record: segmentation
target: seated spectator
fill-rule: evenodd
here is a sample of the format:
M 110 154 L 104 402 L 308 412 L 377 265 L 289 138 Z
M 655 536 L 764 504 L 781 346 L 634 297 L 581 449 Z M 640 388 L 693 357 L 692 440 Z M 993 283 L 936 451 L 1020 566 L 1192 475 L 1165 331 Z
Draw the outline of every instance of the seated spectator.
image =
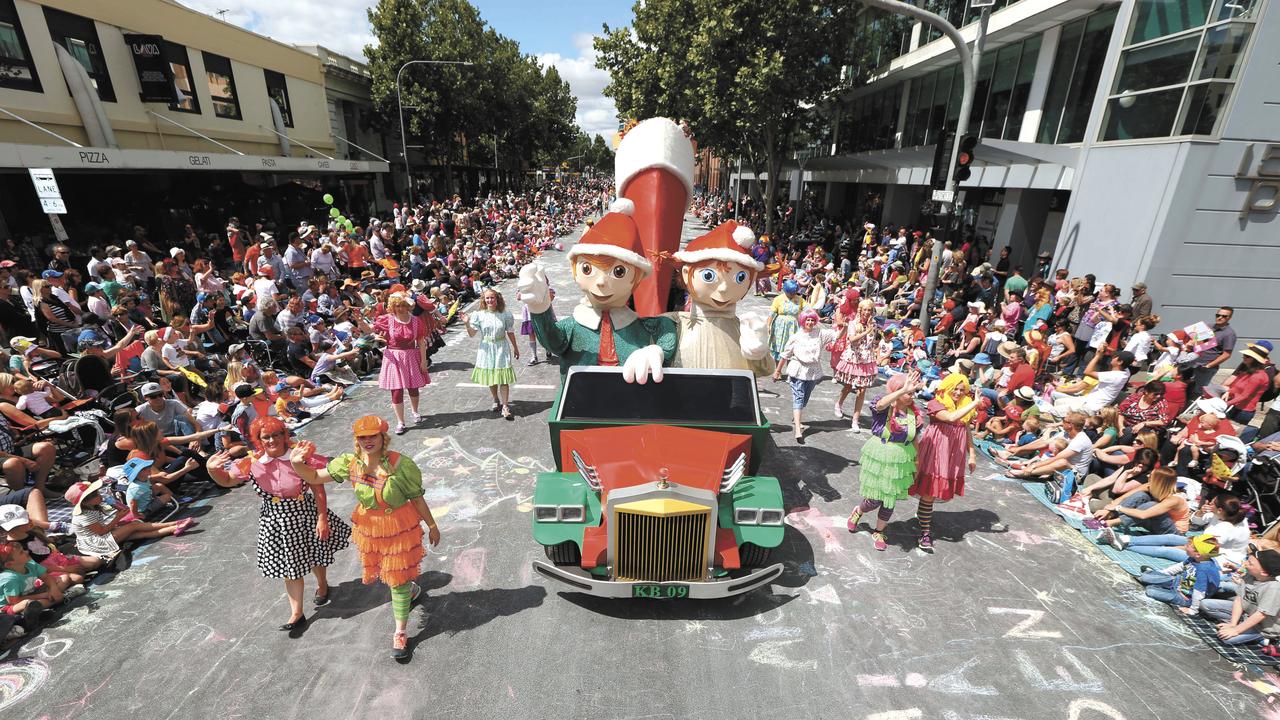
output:
M 1031 462 L 1021 467 L 1015 467 L 1007 474 L 1012 478 L 1048 479 L 1053 473 L 1068 470 L 1074 471 L 1077 480 L 1086 477 L 1093 457 L 1093 443 L 1083 431 L 1087 419 L 1082 413 L 1074 412 L 1069 414 L 1062 420 L 1062 427 L 1068 443 L 1061 450 L 1047 459 Z M 1027 443 L 1026 448 L 1035 443 Z
M 1095 512 L 1093 517 L 1085 520 L 1085 526 L 1094 529 L 1117 529 L 1123 533 L 1136 525 L 1155 535 L 1185 534 L 1189 528 L 1189 506 L 1185 497 L 1177 491 L 1176 483 L 1177 477 L 1173 470 L 1166 468 L 1158 468 L 1151 471 L 1147 482 L 1129 492 Z
M 1128 383 L 1133 356 L 1124 350 L 1110 357 L 1107 371 L 1098 371 L 1096 367 L 1102 354 L 1094 355 L 1085 369 L 1084 376 L 1097 379 L 1097 386 L 1083 396 L 1069 396 L 1056 392 L 1051 395 L 1054 402 L 1054 414 L 1061 417 L 1073 411 L 1094 413 L 1115 402 Z
M 62 572 L 83 576 L 99 569 L 103 562 L 97 558 L 64 554 L 51 542 L 45 528 L 32 516 L 28 510 L 20 505 L 9 504 L 0 506 L 0 529 L 4 540 L 25 547 L 34 561 L 51 571 Z M 70 530 L 70 525 L 59 522 L 59 530 Z M 43 494 L 33 493 L 39 496 L 43 504 Z M 50 525 L 45 521 L 45 527 Z
M 1179 474 L 1186 475 L 1199 468 L 1202 454 L 1215 448 L 1220 435 L 1236 435 L 1235 427 L 1226 418 L 1225 403 L 1218 399 L 1206 399 L 1199 404 L 1203 412 L 1190 420 L 1184 428 L 1170 437 L 1170 442 L 1176 451 L 1175 458 Z
M 130 522 L 144 519 L 154 501 L 166 505 L 174 501 L 173 493 L 164 484 L 153 484 L 151 476 L 154 461 L 137 458 L 127 461 L 121 473 L 127 484 L 125 496 L 128 512 L 121 522 Z
M 1272 549 L 1249 550 L 1244 566 L 1246 577 L 1239 586 L 1234 600 L 1207 599 L 1201 602 L 1200 609 L 1201 615 L 1218 624 L 1218 638 L 1228 645 L 1239 645 L 1257 642 L 1265 638 L 1272 640 L 1280 639 L 1280 629 L 1277 625 L 1277 617 L 1280 613 L 1280 585 L 1275 581 L 1280 572 L 1280 551 Z
M 180 535 L 198 522 L 192 517 L 173 522 L 154 523 L 146 522 L 123 522 L 124 512 L 117 508 L 112 512 L 110 518 L 103 508 L 102 479 L 91 482 L 79 482 L 72 485 L 65 493 L 65 500 L 73 505 L 72 528 L 76 536 L 77 548 L 82 554 L 112 561 L 121 555 L 119 543 L 134 540 Z
M 1150 472 L 1159 466 L 1159 455 L 1154 449 L 1140 448 L 1133 454 L 1132 461 L 1120 469 L 1104 477 L 1092 473 L 1084 478 L 1077 494 L 1086 501 L 1090 512 L 1095 513 L 1107 505 L 1141 486 L 1148 481 Z
M 155 423 L 164 436 L 183 436 L 195 433 L 197 425 L 187 406 L 175 399 L 167 398 L 159 383 L 149 382 L 141 386 L 139 393 L 144 399 L 144 403 L 138 405 L 135 409 L 141 419 Z
M 5 542 L 0 545 L 0 615 L 19 617 L 25 631 L 33 630 L 43 611 L 72 597 L 84 594 L 84 586 L 77 586 L 79 591 L 71 592 L 71 587 L 84 580 L 81 575 L 58 571 L 50 571 L 35 561 L 23 544 Z M 8 640 L 13 626 L 5 630 Z
M 1164 428 L 1172 418 L 1167 415 L 1168 407 L 1165 401 L 1165 383 L 1157 380 L 1152 380 L 1143 385 L 1138 392 L 1133 393 L 1121 400 L 1117 409 L 1123 419 L 1124 430 L 1121 434 L 1121 442 L 1128 443 L 1132 441 L 1132 435 L 1149 428 Z
M 1217 594 L 1221 581 L 1221 571 L 1215 559 L 1219 554 L 1218 539 L 1211 535 L 1201 535 L 1188 539 L 1175 536 L 1184 541 L 1179 551 L 1183 558 L 1167 568 L 1159 570 L 1148 570 L 1139 577 L 1139 582 L 1146 586 L 1146 596 L 1175 606 L 1186 615 L 1195 615 L 1199 613 L 1202 601 Z

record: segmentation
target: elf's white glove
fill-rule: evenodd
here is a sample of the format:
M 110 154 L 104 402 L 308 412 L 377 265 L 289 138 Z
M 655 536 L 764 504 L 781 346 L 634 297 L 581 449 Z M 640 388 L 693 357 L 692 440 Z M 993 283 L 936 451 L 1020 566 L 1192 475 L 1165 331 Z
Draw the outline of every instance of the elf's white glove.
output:
M 651 376 L 655 383 L 663 380 L 663 366 L 664 354 L 662 348 L 657 345 L 650 345 L 634 351 L 623 364 L 623 375 L 625 382 L 645 384 Z
M 768 351 L 768 346 L 766 330 L 767 320 L 758 314 L 749 312 L 740 316 L 740 346 L 743 356 L 749 360 L 758 360 L 764 358 Z
M 538 263 L 532 263 L 521 268 L 517 285 L 517 297 L 528 306 L 530 313 L 535 314 L 544 312 L 551 306 L 551 300 L 549 296 L 549 284 L 543 268 Z

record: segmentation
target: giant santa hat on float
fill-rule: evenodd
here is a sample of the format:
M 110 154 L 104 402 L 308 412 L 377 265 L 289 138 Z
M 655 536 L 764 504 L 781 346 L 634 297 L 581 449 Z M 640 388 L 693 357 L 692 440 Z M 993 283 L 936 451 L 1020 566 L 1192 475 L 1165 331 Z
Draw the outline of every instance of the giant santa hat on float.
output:
M 654 266 L 646 259 L 637 226 L 632 216 L 636 206 L 629 200 L 621 198 L 611 204 L 610 211 L 590 227 L 568 253 L 569 261 L 583 255 L 607 257 L 627 263 L 637 268 L 642 276 L 651 276 Z
M 735 220 L 727 220 L 706 234 L 699 237 L 687 244 L 683 250 L 674 254 L 676 259 L 687 266 L 709 260 L 715 260 L 732 263 L 748 268 L 753 268 L 758 272 L 764 270 L 764 265 L 756 260 L 750 255 L 749 250 L 754 244 L 756 237 L 753 231 L 748 227 L 740 225 Z
M 635 205 L 634 219 L 644 251 L 656 266 L 654 272 L 643 280 L 633 294 L 635 311 L 644 318 L 665 313 L 674 268 L 671 262 L 663 259 L 679 250 L 683 217 L 689 206 L 693 192 L 694 150 L 691 141 L 679 125 L 667 118 L 651 118 L 640 123 L 626 132 L 617 149 L 615 157 L 615 180 L 618 197 L 632 200 Z

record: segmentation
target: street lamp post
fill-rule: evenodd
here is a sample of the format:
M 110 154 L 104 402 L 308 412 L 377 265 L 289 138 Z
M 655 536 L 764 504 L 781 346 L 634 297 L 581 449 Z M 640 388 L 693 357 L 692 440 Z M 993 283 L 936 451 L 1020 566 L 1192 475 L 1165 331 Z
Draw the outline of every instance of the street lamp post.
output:
M 970 52 L 969 47 L 957 28 L 939 15 L 898 0 L 856 0 L 862 4 L 890 12 L 911 17 L 933 26 L 949 38 L 954 45 L 958 55 L 964 83 L 959 116 L 948 166 L 945 188 L 947 200 L 941 202 L 941 215 L 948 215 L 954 210 L 957 185 L 954 170 L 959 150 L 960 140 L 968 130 L 968 125 L 976 88 L 977 65 L 984 42 L 989 22 L 991 1 L 983 0 L 971 0 L 971 7 L 980 7 L 981 11 L 974 52 Z M 920 309 L 921 324 L 927 330 L 929 326 L 929 305 L 936 290 L 942 254 L 942 241 L 935 238 L 925 290 Z
M 406 187 L 408 194 L 408 204 L 411 208 L 414 203 L 414 191 L 411 176 L 409 159 L 407 153 L 407 144 L 400 86 L 402 74 L 407 67 L 417 64 L 433 64 L 462 65 L 469 66 L 474 64 L 468 61 L 415 60 L 410 60 L 401 65 L 397 72 L 396 79 L 396 86 L 398 110 L 398 115 L 402 145 L 402 155 L 405 163 Z

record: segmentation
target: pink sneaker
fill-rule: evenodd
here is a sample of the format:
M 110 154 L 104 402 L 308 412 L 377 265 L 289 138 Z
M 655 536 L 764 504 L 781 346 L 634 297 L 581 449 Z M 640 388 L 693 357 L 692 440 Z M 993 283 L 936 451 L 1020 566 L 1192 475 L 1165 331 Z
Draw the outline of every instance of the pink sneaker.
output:
M 887 548 L 887 540 L 885 534 L 882 532 L 874 532 L 872 536 L 873 540 L 873 546 L 875 550 L 884 552 Z
M 180 536 L 186 532 L 191 528 L 199 524 L 195 518 L 186 518 L 179 521 L 172 536 Z

